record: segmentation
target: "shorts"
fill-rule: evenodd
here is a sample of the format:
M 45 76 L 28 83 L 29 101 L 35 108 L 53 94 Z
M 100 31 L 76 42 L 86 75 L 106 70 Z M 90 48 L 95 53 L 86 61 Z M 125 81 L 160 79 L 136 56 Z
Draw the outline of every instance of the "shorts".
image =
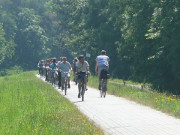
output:
M 78 75 L 78 79 L 82 79 L 80 78 L 87 76 L 86 73 L 87 72 L 79 72 Z
M 56 74 L 57 76 L 58 74 L 59 73 L 55 70 L 51 70 L 51 72 Z
M 68 77 L 70 77 L 70 72 L 61 72 L 61 74 L 63 78 L 67 76 Z
M 101 71 L 104 70 L 102 69 L 108 70 L 108 67 L 98 67 L 98 77 L 100 78 Z

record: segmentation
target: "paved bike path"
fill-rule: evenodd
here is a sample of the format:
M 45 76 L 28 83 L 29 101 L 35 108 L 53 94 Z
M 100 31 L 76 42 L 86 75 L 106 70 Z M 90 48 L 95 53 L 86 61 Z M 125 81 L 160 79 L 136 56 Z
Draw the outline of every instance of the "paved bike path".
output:
M 99 126 L 104 130 L 105 134 L 114 135 L 180 135 L 180 119 L 177 119 L 173 117 L 167 115 L 159 111 L 157 111 L 148 107 L 140 105 L 134 102 L 126 100 L 126 99 L 120 97 L 116 97 L 112 95 L 107 95 L 106 98 L 100 98 L 100 96 L 99 91 L 88 87 L 88 91 L 86 91 L 85 96 L 85 101 L 83 102 L 77 97 L 78 89 L 76 85 L 72 82 L 71 85 L 71 89 L 68 89 L 66 97 L 62 91 L 56 88 L 56 89 L 59 93 L 67 98 L 74 104 L 79 108 L 79 110 L 92 120 Z

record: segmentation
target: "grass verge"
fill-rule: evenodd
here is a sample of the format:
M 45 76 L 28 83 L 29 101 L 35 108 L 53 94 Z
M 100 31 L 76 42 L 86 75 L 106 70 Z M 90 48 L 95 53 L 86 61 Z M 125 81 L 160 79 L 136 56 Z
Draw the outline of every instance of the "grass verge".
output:
M 35 72 L 25 72 L 20 74 L 10 76 L 0 77 L 0 115 L 0 134 L 5 135 L 5 134 L 30 135 L 34 134 L 51 135 L 67 135 L 71 134 L 86 135 L 93 135 L 97 134 L 100 135 L 104 132 L 99 128 L 98 128 L 83 115 L 78 111 L 78 109 L 56 91 L 52 86 L 47 84 L 43 82 L 39 79 L 35 77 Z
M 144 91 L 137 88 L 129 87 L 123 85 L 117 84 L 112 84 L 108 83 L 108 93 L 114 95 L 121 97 L 123 97 L 129 100 L 131 100 L 144 105 L 149 106 L 157 110 L 159 110 L 170 115 L 180 118 L 180 97 L 176 95 L 172 95 L 167 93 L 160 93 L 156 91 Z M 88 80 L 88 85 L 95 88 L 98 88 L 98 78 L 95 76 L 90 76 Z

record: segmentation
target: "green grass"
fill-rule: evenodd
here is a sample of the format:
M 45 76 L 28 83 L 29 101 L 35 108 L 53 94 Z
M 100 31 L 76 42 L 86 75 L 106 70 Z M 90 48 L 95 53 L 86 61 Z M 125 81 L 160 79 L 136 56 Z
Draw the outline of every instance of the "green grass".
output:
M 110 78 L 109 81 L 120 83 L 124 83 L 125 82 L 127 84 L 139 85 L 143 85 L 151 87 L 151 84 L 147 83 L 143 84 L 145 83 L 134 82 L 130 80 L 125 80 L 114 78 L 115 79 Z
M 176 95 L 172 95 L 167 93 L 159 93 L 156 91 L 147 91 L 141 90 L 137 88 L 128 87 L 123 85 L 117 84 L 112 84 L 108 83 L 108 93 L 114 95 L 121 97 L 123 97 L 129 100 L 131 100 L 144 105 L 149 106 L 157 110 L 159 110 L 175 117 L 180 118 L 180 97 Z M 98 78 L 93 76 L 90 76 L 89 78 L 88 85 L 95 88 L 98 88 Z
M 56 91 L 52 86 L 47 84 L 43 82 L 39 79 L 35 77 L 35 72 L 26 72 L 19 74 L 10 76 L 0 77 L 0 135 L 10 134 L 13 135 L 30 135 L 34 134 L 43 135 L 67 135 L 71 134 L 86 135 L 93 135 L 97 134 L 99 135 L 103 134 L 103 131 L 95 126 L 94 123 L 89 121 L 85 116 L 80 113 L 78 109 Z

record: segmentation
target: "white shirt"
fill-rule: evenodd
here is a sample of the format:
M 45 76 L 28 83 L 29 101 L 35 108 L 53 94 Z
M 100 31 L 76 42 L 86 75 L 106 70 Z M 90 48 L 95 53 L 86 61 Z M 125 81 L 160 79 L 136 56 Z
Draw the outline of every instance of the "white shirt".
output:
M 100 67 L 109 67 L 109 62 L 110 60 L 108 56 L 104 55 L 99 55 L 99 57 L 98 55 L 96 59 L 97 63 L 97 66 Z
M 70 63 L 66 61 L 66 63 L 61 62 L 60 67 L 60 68 L 62 71 L 63 72 L 70 72 L 71 70 L 71 64 Z

